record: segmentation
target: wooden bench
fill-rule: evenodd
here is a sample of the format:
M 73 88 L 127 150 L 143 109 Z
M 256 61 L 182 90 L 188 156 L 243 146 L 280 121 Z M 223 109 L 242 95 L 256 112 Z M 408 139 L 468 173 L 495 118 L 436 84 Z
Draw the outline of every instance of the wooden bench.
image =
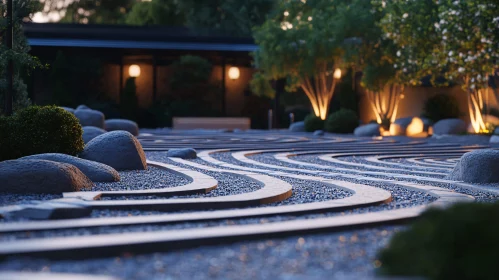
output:
M 239 129 L 246 130 L 251 128 L 251 121 L 249 118 L 239 117 L 173 117 L 173 129 Z

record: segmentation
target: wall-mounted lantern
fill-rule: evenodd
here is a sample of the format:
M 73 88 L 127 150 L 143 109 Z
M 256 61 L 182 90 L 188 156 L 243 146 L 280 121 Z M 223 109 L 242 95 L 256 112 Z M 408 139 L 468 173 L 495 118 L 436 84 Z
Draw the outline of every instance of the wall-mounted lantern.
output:
M 141 70 L 139 66 L 135 64 L 129 67 L 129 76 L 135 78 L 139 76 L 140 76 L 141 72 Z
M 230 67 L 228 71 L 228 77 L 232 80 L 237 80 L 240 76 L 240 71 L 238 67 Z

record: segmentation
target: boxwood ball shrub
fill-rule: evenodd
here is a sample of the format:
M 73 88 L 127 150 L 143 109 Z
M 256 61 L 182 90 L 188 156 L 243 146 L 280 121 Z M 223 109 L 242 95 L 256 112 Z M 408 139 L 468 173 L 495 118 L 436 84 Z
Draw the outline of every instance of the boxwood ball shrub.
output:
M 304 120 L 305 131 L 309 132 L 313 132 L 317 130 L 323 130 L 324 128 L 324 121 L 322 120 L 318 117 L 313 114 L 310 114 L 306 116 Z
M 379 258 L 382 264 L 380 270 L 381 274 L 389 275 L 422 277 L 426 279 L 498 279 L 499 271 L 499 203 L 466 203 L 457 204 L 445 210 L 439 209 L 431 209 L 426 211 L 408 230 L 397 233 L 392 239 L 388 247 L 380 252 Z
M 422 117 L 428 118 L 434 122 L 444 119 L 453 118 L 458 118 L 462 115 L 459 109 L 459 104 L 457 99 L 452 96 L 444 94 L 438 94 L 426 100 L 424 105 Z
M 359 126 L 359 120 L 356 113 L 352 110 L 343 108 L 331 114 L 330 114 L 326 120 L 325 125 L 325 131 L 333 133 L 353 133 L 354 129 Z
M 0 160 L 7 160 L 35 154 L 46 153 L 62 153 L 72 155 L 76 155 L 83 151 L 84 145 L 82 134 L 83 132 L 78 120 L 74 115 L 56 106 L 33 106 L 20 110 L 10 117 L 4 118 L 0 121 L 0 133 L 2 136 L 0 142 Z M 3 143 L 9 143 L 4 146 Z

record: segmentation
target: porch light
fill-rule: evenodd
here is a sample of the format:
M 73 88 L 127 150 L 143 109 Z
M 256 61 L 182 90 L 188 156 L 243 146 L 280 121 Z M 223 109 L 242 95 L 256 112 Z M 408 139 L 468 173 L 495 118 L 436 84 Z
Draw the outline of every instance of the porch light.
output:
M 237 80 L 240 76 L 240 71 L 238 67 L 230 67 L 228 71 L 228 75 L 231 80 Z
M 341 69 L 337 68 L 334 72 L 333 77 L 336 79 L 341 79 L 342 74 Z
M 129 76 L 135 78 L 139 76 L 140 76 L 141 72 L 141 70 L 139 66 L 135 64 L 129 67 Z

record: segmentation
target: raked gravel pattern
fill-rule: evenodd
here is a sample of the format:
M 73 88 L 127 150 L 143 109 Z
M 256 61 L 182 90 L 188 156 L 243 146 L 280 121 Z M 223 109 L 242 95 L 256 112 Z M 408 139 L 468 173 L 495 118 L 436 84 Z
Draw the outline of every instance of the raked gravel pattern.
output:
M 123 171 L 119 172 L 121 179 L 119 182 L 105 183 L 95 183 L 95 187 L 88 191 L 112 191 L 135 190 L 154 189 L 179 186 L 188 184 L 193 181 L 185 177 L 165 169 L 152 166 L 150 166 L 145 170 Z
M 345 232 L 301 235 L 289 237 L 240 242 L 231 244 L 199 247 L 185 250 L 151 254 L 135 255 L 127 254 L 111 258 L 94 259 L 82 261 L 51 261 L 42 259 L 10 258 L 0 264 L 0 270 L 65 272 L 116 276 L 124 280 L 141 279 L 155 280 L 166 279 L 281 279 L 285 280 L 304 279 L 369 279 L 375 275 L 375 269 L 381 265 L 376 256 L 378 250 L 384 247 L 394 233 L 405 228 L 401 226 L 386 226 L 369 229 L 362 229 Z

